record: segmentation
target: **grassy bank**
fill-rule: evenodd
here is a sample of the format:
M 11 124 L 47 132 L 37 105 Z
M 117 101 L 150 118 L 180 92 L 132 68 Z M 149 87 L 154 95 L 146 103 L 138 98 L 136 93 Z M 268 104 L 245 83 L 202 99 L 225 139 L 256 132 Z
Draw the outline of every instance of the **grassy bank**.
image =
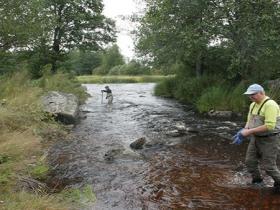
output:
M 243 93 L 248 85 L 247 83 L 242 82 L 234 86 L 219 78 L 214 77 L 210 76 L 206 76 L 199 78 L 178 76 L 177 77 L 169 78 L 161 82 L 157 85 L 155 90 L 155 94 L 159 96 L 174 98 L 180 101 L 180 102 L 194 105 L 200 113 L 211 111 L 209 110 L 220 110 L 218 111 L 228 110 L 236 112 L 247 112 L 249 101 L 247 97 L 244 97 Z
M 77 197 L 77 191 L 66 191 L 59 194 L 53 195 L 39 188 L 33 189 L 26 188 L 24 180 L 26 179 L 35 180 L 43 184 L 48 176 L 49 168 L 46 158 L 46 154 L 47 149 L 51 144 L 59 139 L 63 139 L 67 134 L 67 129 L 62 125 L 54 121 L 51 116 L 44 113 L 41 106 L 40 98 L 46 91 L 55 90 L 76 94 L 81 102 L 85 100 L 87 96 L 73 76 L 61 74 L 51 75 L 47 73 L 39 80 L 31 80 L 27 74 L 23 73 L 18 73 L 12 76 L 7 76 L 0 78 L 0 209 L 15 210 L 65 209 L 74 209 L 73 198 Z M 89 194 L 87 190 L 84 194 L 81 190 L 80 195 Z M 76 198 L 75 202 L 79 202 Z
M 151 83 L 158 82 L 162 81 L 167 78 L 171 78 L 175 76 L 171 75 L 167 76 L 159 75 L 152 75 L 132 76 L 127 76 L 123 75 L 119 76 L 104 76 L 92 75 L 88 75 L 86 76 L 78 76 L 77 79 L 79 82 L 84 84 L 89 83 L 94 83 L 92 84 L 99 83 Z

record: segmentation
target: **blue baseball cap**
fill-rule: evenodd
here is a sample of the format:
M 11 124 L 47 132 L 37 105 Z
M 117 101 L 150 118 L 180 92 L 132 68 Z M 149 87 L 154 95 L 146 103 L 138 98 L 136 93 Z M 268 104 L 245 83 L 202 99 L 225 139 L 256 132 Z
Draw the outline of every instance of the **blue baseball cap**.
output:
M 247 92 L 245 92 L 242 94 L 249 95 L 254 94 L 259 92 L 263 92 L 264 90 L 264 89 L 261 85 L 257 84 L 254 84 L 250 85 L 246 91 Z

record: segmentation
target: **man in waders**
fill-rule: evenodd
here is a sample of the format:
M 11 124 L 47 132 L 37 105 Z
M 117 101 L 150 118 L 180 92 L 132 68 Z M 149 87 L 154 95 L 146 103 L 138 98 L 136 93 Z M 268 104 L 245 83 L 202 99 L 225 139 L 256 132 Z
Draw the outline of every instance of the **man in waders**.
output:
M 250 141 L 247 149 L 245 162 L 248 170 L 252 176 L 252 184 L 257 185 L 262 184 L 263 180 L 260 171 L 259 166 L 259 162 L 262 161 L 263 167 L 267 174 L 273 178 L 274 182 L 274 191 L 278 193 L 280 192 L 280 172 L 278 168 L 276 163 L 277 155 L 279 151 L 280 135 L 280 113 L 278 104 L 273 100 L 266 96 L 263 87 L 257 84 L 254 84 L 249 86 L 247 90 L 244 94 L 248 96 L 252 102 L 249 111 L 246 124 L 244 128 L 239 131 L 234 137 L 233 143 L 238 144 L 242 143 L 244 137 L 248 137 Z
M 113 101 L 113 97 L 111 89 L 110 90 L 109 86 L 105 86 L 105 90 L 101 90 L 102 94 L 104 92 L 108 93 L 106 94 L 106 98 L 108 101 L 108 105 L 111 105 Z

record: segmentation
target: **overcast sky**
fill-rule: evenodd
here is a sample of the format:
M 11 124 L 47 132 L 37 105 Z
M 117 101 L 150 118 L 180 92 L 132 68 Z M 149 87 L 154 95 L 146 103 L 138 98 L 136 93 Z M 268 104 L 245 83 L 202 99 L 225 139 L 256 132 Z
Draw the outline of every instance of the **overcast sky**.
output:
M 123 20 L 122 16 L 127 16 L 131 15 L 139 10 L 139 5 L 136 5 L 135 0 L 103 0 L 104 6 L 104 12 L 103 10 L 104 15 L 113 19 L 116 21 L 116 25 L 118 32 L 119 30 L 117 41 L 117 43 L 120 49 L 122 54 L 130 59 L 133 58 L 134 54 L 134 49 L 133 40 L 130 34 L 130 32 L 133 28 L 133 24 L 131 23 L 127 20 Z

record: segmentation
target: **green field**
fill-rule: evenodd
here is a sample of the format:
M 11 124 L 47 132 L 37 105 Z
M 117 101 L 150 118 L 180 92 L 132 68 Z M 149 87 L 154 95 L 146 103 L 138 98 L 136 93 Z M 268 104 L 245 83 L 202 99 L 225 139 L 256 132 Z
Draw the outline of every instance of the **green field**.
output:
M 159 82 L 167 78 L 174 77 L 174 75 L 162 76 L 164 75 L 155 75 L 135 76 L 123 76 L 125 75 L 119 76 L 101 76 L 93 75 L 89 75 L 87 76 L 78 76 L 77 78 L 79 82 L 84 84 L 87 83 L 130 83 L 148 83 Z

